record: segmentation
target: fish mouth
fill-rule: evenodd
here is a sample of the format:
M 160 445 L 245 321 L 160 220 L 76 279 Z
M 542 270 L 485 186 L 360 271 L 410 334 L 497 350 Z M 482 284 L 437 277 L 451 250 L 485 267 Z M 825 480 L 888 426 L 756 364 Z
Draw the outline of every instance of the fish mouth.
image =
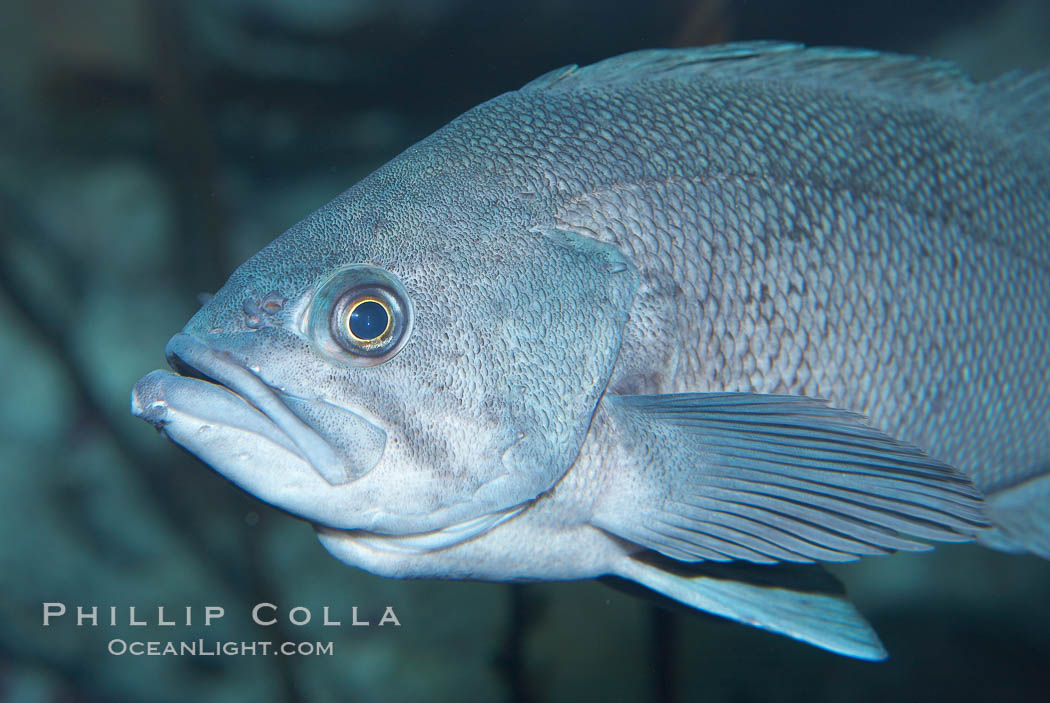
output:
M 164 354 L 178 378 L 166 379 L 174 374 L 156 370 L 138 382 L 132 394 L 132 413 L 161 429 L 166 424 L 169 403 L 184 401 L 186 396 L 192 395 L 192 406 L 207 417 L 201 419 L 261 435 L 274 444 L 292 452 L 305 461 L 332 486 L 342 485 L 367 473 L 379 459 L 377 455 L 364 466 L 349 466 L 330 443 L 292 410 L 284 395 L 228 353 L 211 347 L 189 334 L 179 333 L 168 342 Z M 248 407 L 237 407 L 236 402 L 222 393 L 231 394 Z M 367 422 L 355 414 L 344 411 L 360 422 Z
M 366 486 L 353 483 L 379 462 L 385 446 L 386 432 L 357 414 L 322 401 L 309 401 L 272 386 L 228 352 L 212 348 L 190 335 L 181 333 L 171 339 L 165 353 L 173 371 L 155 370 L 138 381 L 132 391 L 131 411 L 249 493 L 292 514 L 311 521 L 333 541 L 335 553 L 350 547 L 377 553 L 420 554 L 449 547 L 484 533 L 521 512 L 526 504 L 444 525 L 384 533 L 365 528 L 373 522 L 376 511 Z M 341 424 L 351 423 L 349 435 L 372 435 L 357 439 L 357 451 L 337 451 L 337 447 L 300 416 L 320 407 L 320 415 Z
M 372 553 L 421 553 L 441 549 L 474 538 L 519 513 L 525 504 L 478 514 L 461 503 L 419 514 L 403 510 L 397 499 L 406 488 L 398 483 L 392 505 L 382 500 L 390 478 L 381 461 L 387 449 L 387 432 L 381 425 L 360 414 L 324 400 L 305 398 L 268 383 L 236 354 L 210 346 L 188 333 L 174 335 L 165 350 L 172 371 L 155 370 L 138 380 L 131 394 L 131 411 L 245 491 L 266 502 L 323 528 L 339 542 Z

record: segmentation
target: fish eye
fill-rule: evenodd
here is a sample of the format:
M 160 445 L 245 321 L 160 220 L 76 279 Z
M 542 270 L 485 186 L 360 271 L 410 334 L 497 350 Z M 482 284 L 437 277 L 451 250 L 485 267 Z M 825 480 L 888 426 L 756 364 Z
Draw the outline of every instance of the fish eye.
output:
M 382 301 L 366 297 L 351 304 L 348 320 L 348 331 L 355 341 L 367 344 L 379 338 L 390 329 L 391 317 L 389 309 Z
M 372 366 L 387 360 L 399 351 L 407 340 L 411 329 L 412 308 L 409 297 L 400 282 L 390 273 L 378 267 L 367 265 L 354 265 L 336 271 L 318 287 L 311 305 L 308 320 L 310 337 L 321 350 L 332 356 L 358 366 Z

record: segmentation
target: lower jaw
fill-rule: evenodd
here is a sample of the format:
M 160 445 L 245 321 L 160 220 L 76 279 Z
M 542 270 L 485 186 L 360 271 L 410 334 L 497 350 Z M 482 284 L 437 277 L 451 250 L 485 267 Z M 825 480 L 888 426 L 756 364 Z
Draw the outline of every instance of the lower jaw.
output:
M 325 528 L 320 529 L 320 534 L 342 535 L 344 539 L 352 540 L 363 547 L 374 551 L 410 555 L 419 555 L 448 548 L 485 533 L 517 515 L 527 507 L 528 502 L 516 506 L 484 515 L 450 526 L 430 532 L 402 535 L 387 535 L 355 530 L 344 531 Z

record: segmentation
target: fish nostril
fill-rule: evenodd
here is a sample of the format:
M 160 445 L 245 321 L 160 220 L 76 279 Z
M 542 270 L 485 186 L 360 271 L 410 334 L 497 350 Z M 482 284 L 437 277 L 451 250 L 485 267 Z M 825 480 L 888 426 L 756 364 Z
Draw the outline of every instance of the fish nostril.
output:
M 276 291 L 272 291 L 261 298 L 249 298 L 244 300 L 242 304 L 242 310 L 245 316 L 245 325 L 251 329 L 259 329 L 269 324 L 269 319 L 281 312 L 287 300 Z
M 262 298 L 260 306 L 263 312 L 269 315 L 273 315 L 281 311 L 288 300 L 276 291 L 272 291 Z
M 255 300 L 248 298 L 243 301 L 242 306 L 242 310 L 245 315 L 245 325 L 251 329 L 258 329 L 265 325 L 263 318 L 263 311 L 259 305 Z

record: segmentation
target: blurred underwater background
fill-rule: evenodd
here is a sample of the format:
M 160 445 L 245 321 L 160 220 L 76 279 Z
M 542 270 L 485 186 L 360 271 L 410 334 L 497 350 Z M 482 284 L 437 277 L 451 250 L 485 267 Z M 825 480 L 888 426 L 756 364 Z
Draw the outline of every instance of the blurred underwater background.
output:
M 164 364 L 163 345 L 197 308 L 197 294 L 216 291 L 235 267 L 286 228 L 469 107 L 567 63 L 584 64 L 634 49 L 765 38 L 874 48 L 953 59 L 982 80 L 1011 69 L 1050 66 L 1050 3 L 1046 0 L 535 0 L 501 3 L 476 0 L 0 0 L 0 368 L 5 373 L 0 402 L 0 701 L 73 703 L 120 701 L 539 701 L 1039 701 L 1050 691 L 1050 562 L 965 545 L 865 561 L 834 568 L 891 653 L 886 663 L 858 662 L 714 617 L 666 610 L 597 582 L 520 585 L 388 580 L 344 566 L 324 552 L 309 526 L 244 494 L 128 413 L 128 393 L 139 376 Z M 331 656 L 138 656 L 110 654 L 111 640 L 197 640 L 332 642 Z M 278 623 L 260 628 L 249 616 L 255 603 L 275 603 Z M 99 626 L 75 627 L 75 606 L 100 606 Z M 43 627 L 43 603 L 64 602 L 71 613 Z M 204 607 L 222 606 L 226 616 L 205 628 Z M 292 624 L 289 610 L 308 607 L 311 623 Z M 377 624 L 387 605 L 395 610 L 400 626 Z M 181 625 L 157 625 L 158 604 Z M 354 606 L 371 627 L 350 627 Z M 129 626 L 130 605 L 149 626 Z M 325 605 L 342 628 L 321 624 Z M 108 626 L 109 605 L 118 607 L 118 626 Z

